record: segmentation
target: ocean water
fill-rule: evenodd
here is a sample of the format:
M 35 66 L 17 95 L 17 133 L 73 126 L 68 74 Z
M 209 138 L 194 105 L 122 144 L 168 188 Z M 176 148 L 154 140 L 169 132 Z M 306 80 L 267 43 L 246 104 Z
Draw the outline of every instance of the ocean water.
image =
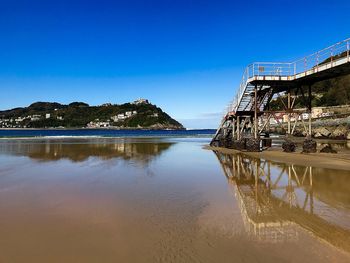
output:
M 199 137 L 207 136 L 209 137 L 215 135 L 215 129 L 185 130 L 125 130 L 103 129 L 40 129 L 36 130 L 26 129 L 12 129 L 10 130 L 4 129 L 0 131 L 0 138 L 15 137 L 17 138 L 22 137 L 170 137 L 194 137 L 201 136 Z

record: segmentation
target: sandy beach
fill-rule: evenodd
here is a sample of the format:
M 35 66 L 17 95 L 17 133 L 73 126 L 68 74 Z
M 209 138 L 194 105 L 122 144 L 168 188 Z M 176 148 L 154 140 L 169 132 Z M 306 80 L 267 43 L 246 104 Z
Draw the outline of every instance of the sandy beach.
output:
M 287 258 L 293 262 L 300 262 L 307 258 L 309 262 L 348 262 L 350 258 L 350 203 L 348 197 L 350 176 L 347 159 L 318 155 L 287 154 L 273 150 L 260 153 L 246 153 L 244 158 L 228 149 L 202 149 L 210 143 L 210 138 L 173 137 L 169 138 L 116 139 L 112 138 L 68 138 L 54 139 L 40 138 L 23 140 L 9 139 L 0 141 L 0 262 L 7 262 L 166 262 L 232 262 L 233 257 L 237 262 L 253 261 L 280 262 Z M 261 173 L 256 180 L 251 175 L 253 166 L 260 167 Z M 337 169 L 329 169 L 329 158 L 337 164 Z M 287 197 L 290 193 L 294 196 L 290 204 Z M 306 165 L 313 165 L 312 173 Z M 242 171 L 237 174 L 237 164 Z
M 330 153 L 310 153 L 306 154 L 299 151 L 293 153 L 289 153 L 283 152 L 280 147 L 273 147 L 268 149 L 261 152 L 244 152 L 232 149 L 217 147 L 205 146 L 204 149 L 212 150 L 221 152 L 227 154 L 241 154 L 257 158 L 260 158 L 276 162 L 281 162 L 291 164 L 333 169 L 338 169 L 350 171 L 350 152 L 346 151 L 341 152 L 336 154 Z

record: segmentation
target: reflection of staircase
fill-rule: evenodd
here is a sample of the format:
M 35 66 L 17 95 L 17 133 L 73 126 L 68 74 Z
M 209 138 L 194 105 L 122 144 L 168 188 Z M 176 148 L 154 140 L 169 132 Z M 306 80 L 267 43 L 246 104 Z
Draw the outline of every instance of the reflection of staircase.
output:
M 256 200 L 254 191 L 252 191 L 252 188 L 246 185 L 236 185 L 235 196 L 238 202 L 242 217 L 245 229 L 249 235 L 260 241 L 274 243 L 289 241 L 296 241 L 298 237 L 297 225 L 292 221 L 282 217 L 276 213 L 271 203 L 269 202 L 262 205 Z M 265 200 L 269 200 L 267 195 L 265 199 Z
M 350 252 L 350 232 L 346 227 L 327 221 L 327 214 L 333 212 L 327 205 L 318 199 L 314 199 L 313 180 L 313 173 L 311 167 L 298 167 L 293 165 L 274 163 L 268 161 L 247 156 L 243 154 L 228 155 L 214 151 L 222 167 L 222 169 L 229 182 L 233 187 L 234 193 L 241 212 L 246 231 L 250 235 L 260 241 L 267 242 L 277 242 L 297 239 L 299 228 L 307 230 L 307 232 L 336 247 L 344 250 Z M 291 197 L 296 197 L 293 201 Z

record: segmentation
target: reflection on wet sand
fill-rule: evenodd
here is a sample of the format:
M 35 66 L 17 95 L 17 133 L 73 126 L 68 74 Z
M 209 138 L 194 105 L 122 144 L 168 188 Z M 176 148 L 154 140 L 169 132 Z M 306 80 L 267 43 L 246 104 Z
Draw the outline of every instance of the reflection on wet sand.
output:
M 86 160 L 90 157 L 97 157 L 105 160 L 109 159 L 120 158 L 127 160 L 132 159 L 132 160 L 141 164 L 146 164 L 153 159 L 160 155 L 171 147 L 173 143 L 169 142 L 160 143 L 130 142 L 126 142 L 123 140 L 112 140 L 108 139 L 68 141 L 50 139 L 52 140 L 12 140 L 6 141 L 0 144 L 0 154 L 24 156 L 41 161 L 54 161 L 62 159 L 68 159 L 74 162 L 81 162 Z
M 271 162 L 246 156 L 242 154 L 230 155 L 215 152 L 225 174 L 233 190 L 240 208 L 246 231 L 252 238 L 262 242 L 282 242 L 298 240 L 299 231 L 305 230 L 321 240 L 345 251 L 350 252 L 350 202 L 349 198 L 350 186 L 350 173 L 343 171 L 337 171 L 312 167 L 305 167 Z
M 336 246 L 348 252 L 348 232 L 350 228 L 349 211 L 349 175 L 338 171 L 335 181 L 333 171 L 313 168 L 298 167 L 249 159 L 242 156 L 227 156 L 218 154 L 220 163 L 212 152 L 202 149 L 203 142 L 196 140 L 162 139 L 50 139 L 0 140 L 0 262 L 85 262 L 233 262 L 301 262 L 306 258 L 311 262 L 348 262 L 350 254 L 341 252 Z M 227 191 L 227 180 L 222 174 L 221 165 L 233 186 Z M 237 200 L 230 193 L 235 189 Z M 259 173 L 255 173 L 257 166 Z

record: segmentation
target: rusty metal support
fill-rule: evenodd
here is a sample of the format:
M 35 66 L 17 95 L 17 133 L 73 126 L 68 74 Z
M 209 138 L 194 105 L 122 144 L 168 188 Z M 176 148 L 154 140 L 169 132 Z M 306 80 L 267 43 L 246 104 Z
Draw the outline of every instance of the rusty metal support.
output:
M 245 117 L 245 119 L 242 124 L 241 126 L 242 126 L 240 130 L 240 134 L 243 133 L 245 127 L 247 123 L 247 120 L 250 121 L 250 117 Z
M 312 104 L 311 106 L 312 101 L 311 86 L 310 84 L 308 87 L 308 107 L 309 117 L 309 121 L 308 134 L 311 138 L 312 132 Z
M 295 129 L 299 118 L 300 116 L 300 114 L 296 113 L 294 113 L 294 117 L 295 121 L 292 129 L 291 134 L 294 134 Z
M 269 127 L 270 119 L 272 115 L 272 114 L 269 113 L 267 116 L 267 119 L 266 120 L 263 124 L 260 130 L 259 129 L 259 134 L 266 128 L 264 127 L 268 127 L 267 129 L 269 132 Z
M 288 109 L 287 107 L 288 124 L 288 135 L 291 135 L 291 112 L 290 114 L 291 108 L 291 92 L 289 88 L 288 93 L 288 100 L 287 105 Z
M 242 139 L 240 137 L 240 116 L 237 116 L 237 140 L 238 140 Z
M 234 141 L 236 133 L 235 129 L 236 127 L 236 122 L 234 118 L 232 121 L 232 138 Z
M 254 92 L 254 138 L 257 139 L 258 137 L 258 123 L 257 110 L 258 112 L 257 103 L 257 85 L 255 85 Z

